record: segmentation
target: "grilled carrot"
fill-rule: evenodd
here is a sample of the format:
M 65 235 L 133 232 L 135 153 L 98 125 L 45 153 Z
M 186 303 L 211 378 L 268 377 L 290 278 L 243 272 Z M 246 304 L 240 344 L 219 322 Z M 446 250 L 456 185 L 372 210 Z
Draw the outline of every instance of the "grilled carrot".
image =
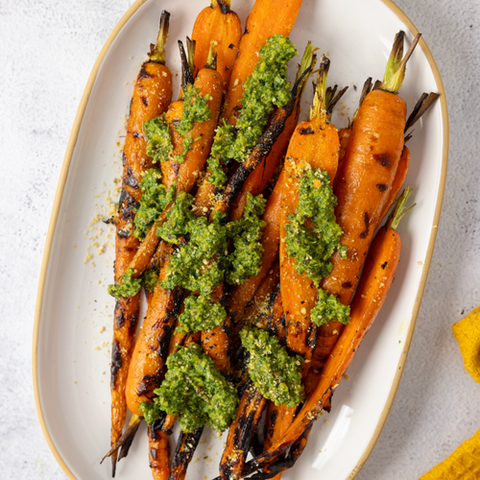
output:
M 337 296 L 343 304 L 348 304 L 353 294 L 364 259 L 373 234 L 381 219 L 381 215 L 390 193 L 404 146 L 404 132 L 406 121 L 406 102 L 396 94 L 402 83 L 407 61 L 419 39 L 413 42 L 407 54 L 399 65 L 403 52 L 404 33 L 400 32 L 396 38 L 382 86 L 383 90 L 374 90 L 368 94 L 359 109 L 354 122 L 339 182 L 336 191 L 338 202 L 335 213 L 343 232 L 342 244 L 348 248 L 348 258 L 341 258 L 337 253 L 332 257 L 333 268 L 331 275 L 322 282 L 322 288 Z M 391 67 L 392 63 L 397 67 L 393 76 Z
M 195 55 L 195 71 L 201 69 L 206 63 L 211 41 L 215 42 L 217 54 L 217 71 L 221 74 L 224 84 L 228 85 L 234 62 L 237 56 L 238 48 L 241 36 L 241 23 L 237 14 L 231 10 L 231 0 L 210 0 L 210 6 L 203 9 L 196 18 L 192 33 L 192 40 L 196 42 Z
M 169 463 L 170 451 L 168 440 L 168 436 L 162 432 L 160 428 L 156 426 L 156 421 L 148 428 L 149 448 L 149 464 L 152 472 L 153 480 L 168 480 L 170 471 Z
M 273 146 L 271 150 L 249 176 L 244 185 L 239 195 L 233 204 L 230 213 L 230 220 L 238 220 L 243 214 L 247 199 L 248 193 L 255 196 L 263 192 L 273 176 L 284 156 L 288 146 L 289 141 L 297 125 L 300 114 L 300 105 L 304 89 L 310 75 L 303 75 L 307 70 L 312 71 L 316 62 L 315 49 L 312 44 L 308 42 L 296 75 L 295 84 L 298 85 L 296 99 L 293 111 L 286 121 L 284 129 Z
M 143 416 L 138 407 L 144 401 L 151 401 L 154 395 L 153 390 L 158 387 L 162 378 L 162 371 L 168 351 L 169 341 L 174 327 L 176 314 L 180 306 L 183 294 L 181 289 L 167 290 L 160 286 L 166 275 L 169 259 L 167 259 L 159 275 L 159 281 L 155 288 L 154 293 L 146 314 L 144 322 L 133 351 L 126 386 L 126 397 L 129 410 L 136 415 Z
M 188 433 L 180 432 L 179 438 L 176 445 L 176 449 L 172 461 L 169 480 L 184 480 L 188 466 L 199 443 L 204 427 L 199 427 L 192 433 Z
M 287 345 L 294 352 L 303 355 L 305 359 L 311 360 L 315 343 L 316 327 L 310 319 L 310 313 L 316 302 L 318 290 L 314 282 L 304 273 L 298 274 L 296 260 L 287 253 L 286 236 L 286 231 L 290 216 L 296 212 L 299 200 L 299 192 L 300 180 L 307 169 L 318 169 L 328 173 L 331 185 L 335 176 L 338 164 L 339 139 L 337 129 L 328 122 L 325 96 L 326 88 L 325 83 L 329 60 L 323 56 L 314 101 L 309 121 L 301 122 L 297 127 L 290 141 L 284 168 L 287 176 L 283 184 L 282 193 L 280 248 L 281 288 L 287 327 Z M 306 369 L 310 363 L 304 363 Z
M 248 474 L 254 469 L 263 468 L 284 453 L 314 421 L 328 401 L 354 357 L 365 335 L 380 311 L 395 276 L 399 261 L 401 246 L 401 238 L 396 229 L 400 220 L 406 212 L 403 211 L 406 201 L 411 193 L 411 189 L 406 189 L 397 203 L 396 208 L 384 227 L 380 229 L 372 243 L 365 265 L 364 271 L 351 306 L 351 319 L 349 324 L 345 326 L 322 372 L 320 380 L 308 397 L 301 410 L 283 437 L 266 452 L 255 460 L 242 474 Z
M 220 474 L 222 479 L 233 479 L 240 478 L 244 463 L 248 452 L 251 439 L 256 430 L 259 421 L 266 403 L 266 401 L 259 391 L 254 386 L 250 381 L 246 386 L 245 390 L 241 398 L 236 417 L 229 430 L 226 447 L 223 453 L 220 465 Z
M 218 72 L 207 66 L 199 71 L 194 82 L 194 88 L 199 90 L 201 96 L 208 98 L 207 103 L 211 113 L 209 119 L 202 122 L 194 122 L 193 127 L 189 135 L 194 140 L 186 154 L 182 164 L 177 161 L 166 162 L 166 166 L 162 165 L 165 185 L 169 186 L 176 180 L 175 190 L 177 195 L 180 191 L 190 192 L 204 166 L 212 144 L 221 104 L 223 94 L 221 77 Z M 166 221 L 166 211 L 170 209 L 171 204 L 159 217 L 155 223 L 150 229 L 135 255 L 128 265 L 128 269 L 133 269 L 134 273 L 133 278 L 139 277 L 143 273 L 159 242 L 156 232 L 157 227 Z M 177 136 L 175 125 L 182 117 L 185 106 L 183 101 L 174 103 L 166 117 L 173 133 L 174 155 L 182 153 L 184 139 Z
M 143 63 L 135 85 L 131 104 L 123 155 L 124 162 L 118 218 L 116 222 L 115 259 L 115 282 L 119 281 L 127 270 L 129 264 L 138 248 L 138 240 L 133 234 L 134 229 L 133 222 L 135 211 L 141 196 L 139 185 L 142 175 L 151 165 L 151 161 L 146 152 L 146 141 L 143 132 L 143 122 L 152 119 L 166 111 L 172 95 L 172 84 L 171 73 L 164 63 L 164 47 L 168 33 L 169 12 L 162 12 L 157 42 L 150 53 L 147 61 Z M 126 416 L 125 386 L 140 306 L 140 299 L 138 294 L 131 298 L 116 298 L 114 328 L 112 350 L 111 379 L 111 444 L 115 445 L 121 436 Z M 117 454 L 112 454 L 112 476 L 115 476 Z
M 234 64 L 221 117 L 235 124 L 235 112 L 242 107 L 243 85 L 254 69 L 258 61 L 258 54 L 260 49 L 265 43 L 268 38 L 275 34 L 281 34 L 288 37 L 295 22 L 302 0 L 256 0 L 255 4 L 246 21 L 245 32 L 241 39 L 237 58 Z

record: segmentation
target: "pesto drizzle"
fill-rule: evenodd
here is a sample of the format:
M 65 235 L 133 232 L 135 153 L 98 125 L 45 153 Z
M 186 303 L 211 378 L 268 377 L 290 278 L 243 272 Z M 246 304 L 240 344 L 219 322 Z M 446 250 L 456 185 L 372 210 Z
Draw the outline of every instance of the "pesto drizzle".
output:
M 141 410 L 146 413 L 145 418 L 150 425 L 156 418 L 161 417 L 163 411 L 178 418 L 181 430 L 188 433 L 203 425 L 207 425 L 220 432 L 224 431 L 228 427 L 235 416 L 238 397 L 235 386 L 224 378 L 216 369 L 213 361 L 204 353 L 198 344 L 193 343 L 186 347 L 180 347 L 179 351 L 169 356 L 166 362 L 168 369 L 161 386 L 154 391 L 158 396 L 150 403 L 142 403 Z
M 285 348 L 281 346 L 277 338 L 270 336 L 266 331 L 251 327 L 245 327 L 240 332 L 240 337 L 243 345 L 250 354 L 248 367 L 249 375 L 255 386 L 265 398 L 271 400 L 278 406 L 284 404 L 291 408 L 301 403 L 305 398 L 305 394 L 301 380 L 301 370 L 304 359 L 299 355 L 289 356 Z
M 147 139 L 147 146 L 146 153 L 152 158 L 154 162 L 165 162 L 171 160 L 175 161 L 179 163 L 183 163 L 187 154 L 195 140 L 191 132 L 195 122 L 202 123 L 210 119 L 212 113 L 208 105 L 208 101 L 212 98 L 209 94 L 202 96 L 199 89 L 196 89 L 193 84 L 188 84 L 183 93 L 184 106 L 182 117 L 176 124 L 176 130 L 183 139 L 183 144 L 182 153 L 177 155 L 173 156 L 173 144 L 171 138 L 170 129 L 165 120 L 165 114 L 160 115 L 154 119 L 144 122 L 144 133 Z
M 142 195 L 140 201 L 140 205 L 136 213 L 134 221 L 136 227 L 134 234 L 138 239 L 143 240 L 157 218 L 173 200 L 175 192 L 176 182 L 172 184 L 168 191 L 161 181 L 162 177 L 161 170 L 157 168 L 153 168 L 146 171 L 140 183 L 140 188 Z
M 337 204 L 337 200 L 330 186 L 330 180 L 328 172 L 308 167 L 303 173 L 299 187 L 299 201 L 296 212 L 288 216 L 289 221 L 286 225 L 286 235 L 285 239 L 287 254 L 295 260 L 295 268 L 298 274 L 306 274 L 318 288 L 321 280 L 332 272 L 331 257 L 336 250 L 343 259 L 347 254 L 347 247 L 341 245 L 340 241 L 343 233 L 335 218 L 334 211 Z M 330 321 L 349 322 L 350 307 L 344 305 L 334 296 L 319 288 L 317 302 L 311 313 L 311 320 L 318 325 L 324 324 Z M 314 226 L 311 230 L 304 225 L 307 218 L 312 218 Z
M 115 298 L 124 297 L 134 297 L 141 289 L 143 285 L 148 291 L 153 291 L 158 280 L 158 274 L 154 269 L 146 271 L 143 275 L 138 278 L 131 278 L 134 274 L 134 269 L 128 268 L 122 277 L 122 282 L 118 284 L 110 284 L 107 289 L 108 293 Z
M 226 176 L 222 169 L 222 163 L 227 159 L 233 159 L 241 163 L 245 160 L 258 141 L 267 123 L 270 114 L 274 111 L 275 107 L 281 108 L 289 102 L 291 97 L 290 84 L 287 80 L 288 61 L 292 59 L 297 53 L 295 47 L 288 38 L 281 35 L 274 35 L 268 39 L 265 45 L 261 48 L 259 53 L 260 59 L 251 75 L 245 82 L 243 86 L 242 108 L 235 127 L 226 124 L 220 125 L 217 129 L 209 161 L 209 167 L 212 173 L 209 180 L 218 187 L 222 187 L 226 181 Z
M 224 224 L 225 214 L 217 212 L 210 224 L 205 217 L 195 218 L 188 208 L 190 204 L 177 201 L 176 205 L 169 214 L 176 229 L 172 232 L 166 222 L 165 232 L 159 229 L 161 237 L 168 241 L 179 242 L 180 238 L 188 236 L 190 241 L 180 246 L 175 254 L 171 256 L 166 276 L 162 284 L 164 288 L 172 289 L 179 286 L 191 291 L 200 293 L 198 297 L 190 296 L 185 302 L 185 312 L 179 316 L 179 330 L 183 332 L 205 330 L 222 325 L 227 315 L 225 308 L 211 301 L 210 296 L 217 285 L 224 280 L 231 284 L 239 284 L 246 278 L 257 274 L 260 270 L 263 251 L 260 241 L 266 222 L 261 220 L 266 202 L 262 196 L 255 197 L 248 193 L 243 219 Z M 228 250 L 228 238 L 234 238 L 234 249 L 230 256 Z M 180 213 L 175 212 L 176 207 Z

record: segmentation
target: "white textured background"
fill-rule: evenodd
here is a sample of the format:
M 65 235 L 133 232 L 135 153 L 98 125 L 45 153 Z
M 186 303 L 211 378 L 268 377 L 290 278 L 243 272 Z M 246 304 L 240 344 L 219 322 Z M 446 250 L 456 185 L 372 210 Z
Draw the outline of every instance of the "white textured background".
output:
M 2 293 L 0 325 L 0 479 L 42 479 L 54 480 L 66 478 L 48 448 L 38 424 L 33 398 L 31 375 L 31 339 L 37 283 L 46 233 L 58 177 L 73 120 L 90 71 L 101 48 L 116 23 L 131 4 L 132 0 L 0 0 L 0 160 L 3 173 L 0 177 L 0 289 Z M 480 303 L 480 228 L 480 127 L 480 0 L 397 0 L 398 4 L 421 31 L 436 60 L 445 84 L 450 114 L 450 152 L 446 194 L 432 265 L 409 356 L 396 398 L 382 434 L 368 462 L 357 478 L 361 480 L 416 479 L 445 457 L 480 427 L 480 388 L 465 371 L 451 325 Z

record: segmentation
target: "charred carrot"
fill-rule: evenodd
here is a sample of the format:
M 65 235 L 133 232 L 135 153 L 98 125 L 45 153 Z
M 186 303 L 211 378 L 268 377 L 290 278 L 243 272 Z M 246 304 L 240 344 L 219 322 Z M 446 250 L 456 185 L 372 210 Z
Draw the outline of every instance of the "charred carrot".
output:
M 250 465 L 248 469 L 263 467 L 279 457 L 315 420 L 337 387 L 341 379 L 354 357 L 362 341 L 382 307 L 394 278 L 399 262 L 401 246 L 401 238 L 396 229 L 400 220 L 405 213 L 404 208 L 406 201 L 411 193 L 411 189 L 406 189 L 399 200 L 392 215 L 383 228 L 379 230 L 372 243 L 365 265 L 364 271 L 351 306 L 351 322 L 345 326 L 322 372 L 320 380 L 308 397 L 301 410 L 283 437 L 266 452 Z M 245 469 L 244 474 L 249 473 Z
M 404 146 L 404 132 L 406 121 L 406 103 L 396 93 L 399 89 L 404 78 L 406 63 L 419 39 L 418 35 L 402 61 L 404 32 L 400 32 L 396 37 L 381 90 L 373 90 L 366 97 L 359 109 L 355 119 L 336 191 L 338 202 L 335 212 L 343 232 L 342 243 L 348 250 L 348 258 L 341 258 L 337 253 L 332 257 L 333 269 L 329 277 L 323 281 L 321 287 L 338 297 L 343 304 L 348 304 L 351 300 L 366 253 L 374 232 L 381 220 L 381 215 L 390 193 Z
M 326 103 L 326 76 L 330 60 L 323 56 L 315 95 L 310 121 L 301 122 L 297 127 L 290 141 L 284 168 L 287 176 L 283 184 L 282 195 L 280 250 L 281 288 L 287 327 L 287 345 L 293 352 L 301 354 L 304 358 L 310 360 L 315 346 L 316 326 L 311 320 L 311 312 L 317 301 L 319 281 L 328 273 L 328 262 L 339 241 L 340 230 L 333 225 L 326 231 L 314 236 L 303 229 L 310 230 L 309 225 L 305 224 L 313 213 L 302 213 L 306 207 L 310 211 L 312 207 L 300 205 L 299 201 L 310 201 L 322 187 L 328 192 L 335 176 L 338 164 L 339 139 L 337 129 L 328 121 Z M 314 241 L 319 255 L 313 258 L 308 250 L 303 255 L 304 244 Z M 322 222 L 332 222 L 333 214 L 330 220 L 322 210 Z M 308 193 L 309 199 L 302 200 L 300 191 Z M 308 368 L 309 362 L 303 365 Z M 316 202 L 322 201 L 317 197 Z
M 212 144 L 221 104 L 223 94 L 221 77 L 218 72 L 207 66 L 199 71 L 193 85 L 193 91 L 186 90 L 184 94 L 186 98 L 182 101 L 174 103 L 166 117 L 168 123 L 172 128 L 168 130 L 173 134 L 171 155 L 174 155 L 175 159 L 168 159 L 162 167 L 164 171 L 164 182 L 168 186 L 175 184 L 175 196 L 182 191 L 189 192 L 195 184 L 204 166 Z M 167 213 L 171 208 L 171 203 L 158 218 L 154 224 L 148 231 L 138 250 L 128 266 L 133 272 L 132 278 L 137 278 L 143 273 L 159 242 L 156 229 L 166 221 Z M 189 121 L 185 121 L 186 131 L 177 131 L 181 128 L 179 124 L 184 117 L 185 101 L 192 105 L 199 98 L 204 99 L 206 113 L 210 112 L 208 116 L 201 121 L 194 121 L 192 127 L 188 129 Z M 179 156 L 184 158 L 179 160 Z
M 165 112 L 171 99 L 172 91 L 172 83 L 171 74 L 164 61 L 164 47 L 168 34 L 169 12 L 162 12 L 159 32 L 156 43 L 149 54 L 149 60 L 143 63 L 135 85 L 131 104 L 123 155 L 124 163 L 122 181 L 122 190 L 119 203 L 119 210 L 116 225 L 115 281 L 118 282 L 126 272 L 129 264 L 138 248 L 139 241 L 133 234 L 134 229 L 133 220 L 141 195 L 139 184 L 143 174 L 152 164 L 152 160 L 146 153 L 146 141 L 143 131 L 143 123 Z M 111 444 L 115 445 L 122 434 L 126 413 L 125 387 L 130 359 L 134 342 L 134 337 L 139 311 L 139 295 L 129 298 L 120 298 L 116 300 L 111 369 Z M 111 456 L 112 464 L 112 476 L 115 476 L 117 453 Z
M 170 461 L 170 450 L 168 440 L 168 436 L 157 426 L 155 421 L 148 429 L 149 449 L 149 464 L 152 472 L 153 480 L 169 480 L 170 469 L 169 465 Z
M 260 392 L 259 392 L 250 381 L 246 388 L 241 398 L 236 417 L 229 430 L 226 447 L 223 453 L 220 465 L 220 474 L 222 479 L 233 479 L 240 478 L 244 463 L 248 452 L 251 439 L 256 430 L 257 426 L 262 414 L 266 401 Z
M 200 70 L 206 64 L 211 41 L 215 42 L 217 54 L 217 71 L 221 74 L 224 84 L 228 85 L 233 66 L 237 56 L 238 48 L 241 36 L 241 23 L 237 14 L 231 10 L 231 0 L 210 0 L 210 6 L 203 9 L 196 18 L 192 33 L 192 40 L 196 42 L 195 55 L 195 71 Z
M 135 344 L 130 365 L 126 386 L 126 396 L 128 408 L 132 413 L 142 416 L 139 407 L 143 401 L 150 402 L 154 395 L 153 391 L 160 384 L 162 377 L 162 370 L 168 351 L 169 342 L 174 327 L 176 314 L 180 306 L 183 294 L 182 289 L 177 288 L 173 290 L 164 289 L 160 284 L 165 277 L 170 259 L 168 259 L 162 269 L 151 301 L 146 314 L 142 329 Z
M 221 117 L 234 124 L 236 111 L 242 107 L 243 85 L 254 69 L 258 61 L 258 52 L 269 37 L 278 34 L 288 36 L 295 22 L 302 0 L 256 0 L 255 4 L 247 19 L 244 34 L 241 39 L 237 58 L 234 64 Z
M 273 146 L 270 152 L 253 171 L 249 176 L 244 185 L 239 195 L 233 204 L 230 213 L 230 220 L 236 220 L 241 218 L 245 206 L 248 193 L 255 196 L 262 193 L 273 176 L 284 156 L 288 146 L 289 141 L 297 125 L 300 114 L 300 105 L 304 89 L 310 75 L 303 75 L 308 69 L 311 72 L 314 68 L 316 61 L 315 50 L 311 42 L 308 42 L 296 75 L 295 84 L 298 83 L 296 99 L 293 112 L 286 121 L 284 129 Z
M 187 433 L 181 432 L 177 441 L 176 448 L 172 461 L 169 480 L 184 480 L 188 466 L 199 443 L 203 431 L 203 427 L 199 427 L 192 433 Z

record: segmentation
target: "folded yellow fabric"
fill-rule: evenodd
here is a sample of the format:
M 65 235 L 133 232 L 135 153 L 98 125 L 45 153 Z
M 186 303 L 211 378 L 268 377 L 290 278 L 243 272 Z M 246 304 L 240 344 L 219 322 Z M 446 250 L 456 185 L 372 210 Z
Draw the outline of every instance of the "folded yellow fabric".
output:
M 480 306 L 475 309 L 467 316 L 462 320 L 452 326 L 453 332 L 459 344 L 466 369 L 475 380 L 480 384 Z
M 463 443 L 446 459 L 427 473 L 422 476 L 420 480 L 480 480 L 480 430 L 478 430 L 473 437 Z M 480 383 L 480 306 L 471 312 L 467 317 L 452 326 L 453 332 L 459 344 L 464 361 L 465 367 L 475 380 Z
M 426 474 L 422 476 L 420 480 L 476 480 L 480 479 L 480 430 L 478 430 L 473 437 L 465 441 L 448 457 L 442 462 L 436 466 Z

